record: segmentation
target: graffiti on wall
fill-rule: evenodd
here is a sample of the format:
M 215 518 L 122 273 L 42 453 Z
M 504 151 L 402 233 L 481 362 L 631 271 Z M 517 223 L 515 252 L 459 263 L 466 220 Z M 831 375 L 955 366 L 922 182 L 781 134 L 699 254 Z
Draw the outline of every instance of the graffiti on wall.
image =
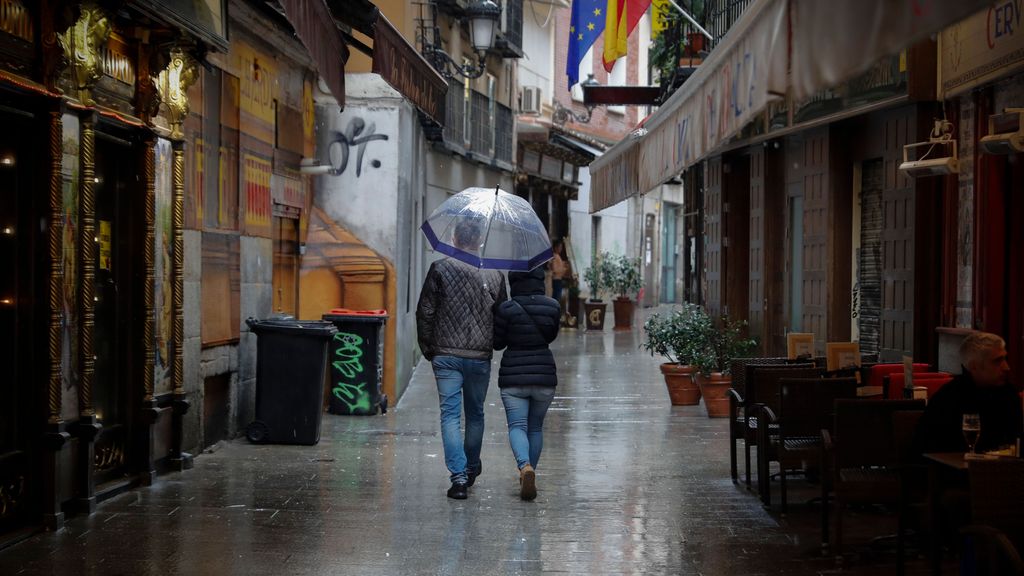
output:
M 368 143 L 375 141 L 389 141 L 389 135 L 376 133 L 376 126 L 374 122 L 367 123 L 363 118 L 357 116 L 352 118 L 344 131 L 336 131 L 333 138 L 328 147 L 328 157 L 331 168 L 330 175 L 339 176 L 347 170 L 352 149 L 356 149 L 355 171 L 357 177 L 361 177 L 364 156 Z M 374 168 L 378 168 L 382 165 L 379 159 L 372 159 L 369 164 Z
M 363 352 L 362 345 L 364 341 L 359 335 L 339 331 L 333 338 L 334 349 L 332 365 L 332 370 L 336 372 L 332 392 L 333 396 L 347 407 L 350 412 L 367 411 L 371 409 L 370 396 L 366 388 L 366 382 L 353 382 L 365 370 L 362 362 Z

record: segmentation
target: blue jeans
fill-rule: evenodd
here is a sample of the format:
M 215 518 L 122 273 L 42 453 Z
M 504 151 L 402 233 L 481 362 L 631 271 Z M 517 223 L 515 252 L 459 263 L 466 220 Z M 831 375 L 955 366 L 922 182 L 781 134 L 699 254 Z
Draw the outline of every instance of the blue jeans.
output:
M 441 430 L 445 461 L 452 482 L 467 482 L 468 472 L 479 473 L 482 467 L 480 457 L 484 427 L 484 403 L 490 378 L 491 360 L 468 359 L 452 356 L 435 356 L 432 361 L 439 397 Z M 465 398 L 464 408 L 466 419 L 464 439 L 461 432 L 461 413 L 463 409 L 463 398 Z
M 553 399 L 555 391 L 554 387 L 525 386 L 501 388 L 501 397 L 505 408 L 509 431 L 509 440 L 518 468 L 522 469 L 527 463 L 536 469 L 543 446 L 543 422 L 547 411 Z

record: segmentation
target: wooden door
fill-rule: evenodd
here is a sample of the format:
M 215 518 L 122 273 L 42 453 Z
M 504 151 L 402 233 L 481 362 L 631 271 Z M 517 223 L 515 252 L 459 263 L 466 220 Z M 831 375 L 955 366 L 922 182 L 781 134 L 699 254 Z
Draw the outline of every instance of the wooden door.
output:
M 722 223 L 722 157 L 714 157 L 706 162 L 704 202 L 704 234 L 705 244 L 704 249 L 705 259 L 705 303 L 708 313 L 713 317 L 720 315 L 724 306 L 722 289 L 723 269 L 722 240 L 723 236 Z
M 766 292 L 766 252 L 765 165 L 765 154 L 763 146 L 756 146 L 751 148 L 750 162 L 749 229 L 749 260 L 748 319 L 751 336 L 756 337 L 760 343 L 766 343 L 768 337 L 765 314 L 767 305 Z M 767 354 L 767 346 L 762 344 L 762 353 Z
M 914 273 L 914 237 L 915 213 L 913 180 L 900 173 L 898 169 L 901 160 L 902 148 L 905 144 L 912 143 L 912 128 L 910 117 L 905 114 L 895 114 L 885 119 L 884 172 L 884 188 L 882 198 L 883 228 L 881 232 L 882 262 L 882 298 L 879 361 L 899 361 L 903 355 L 913 355 Z
M 828 332 L 828 281 L 830 261 L 829 256 L 829 219 L 828 136 L 827 127 L 807 132 L 804 137 L 801 162 L 801 180 L 803 184 L 803 288 L 802 331 L 815 333 L 815 350 L 823 350 Z

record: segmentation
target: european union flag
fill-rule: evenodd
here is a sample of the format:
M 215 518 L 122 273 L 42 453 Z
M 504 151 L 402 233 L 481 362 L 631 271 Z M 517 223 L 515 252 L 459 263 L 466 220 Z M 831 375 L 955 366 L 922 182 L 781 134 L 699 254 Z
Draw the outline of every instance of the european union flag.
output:
M 568 84 L 570 89 L 579 82 L 579 65 L 584 56 L 603 31 L 605 26 L 605 9 L 608 0 L 573 0 L 569 34 L 567 65 Z

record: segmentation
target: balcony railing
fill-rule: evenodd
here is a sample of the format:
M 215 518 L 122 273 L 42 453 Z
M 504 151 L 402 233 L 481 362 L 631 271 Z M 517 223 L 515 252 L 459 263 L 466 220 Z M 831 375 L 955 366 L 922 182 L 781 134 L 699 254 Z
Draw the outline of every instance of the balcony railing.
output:
M 504 58 L 521 58 L 523 54 L 523 0 L 504 0 L 501 31 L 496 43 L 496 47 L 501 53 Z
M 713 0 L 708 7 L 708 24 L 707 29 L 713 37 L 710 48 L 713 49 L 721 40 L 747 7 L 752 3 L 752 0 Z
M 468 104 L 465 98 L 465 92 L 462 83 L 452 82 L 447 97 L 446 123 L 442 133 L 442 139 L 445 147 L 457 153 L 472 157 L 476 160 L 508 169 L 512 169 L 512 147 L 514 127 L 512 109 L 490 99 L 484 94 L 474 90 L 470 90 Z

